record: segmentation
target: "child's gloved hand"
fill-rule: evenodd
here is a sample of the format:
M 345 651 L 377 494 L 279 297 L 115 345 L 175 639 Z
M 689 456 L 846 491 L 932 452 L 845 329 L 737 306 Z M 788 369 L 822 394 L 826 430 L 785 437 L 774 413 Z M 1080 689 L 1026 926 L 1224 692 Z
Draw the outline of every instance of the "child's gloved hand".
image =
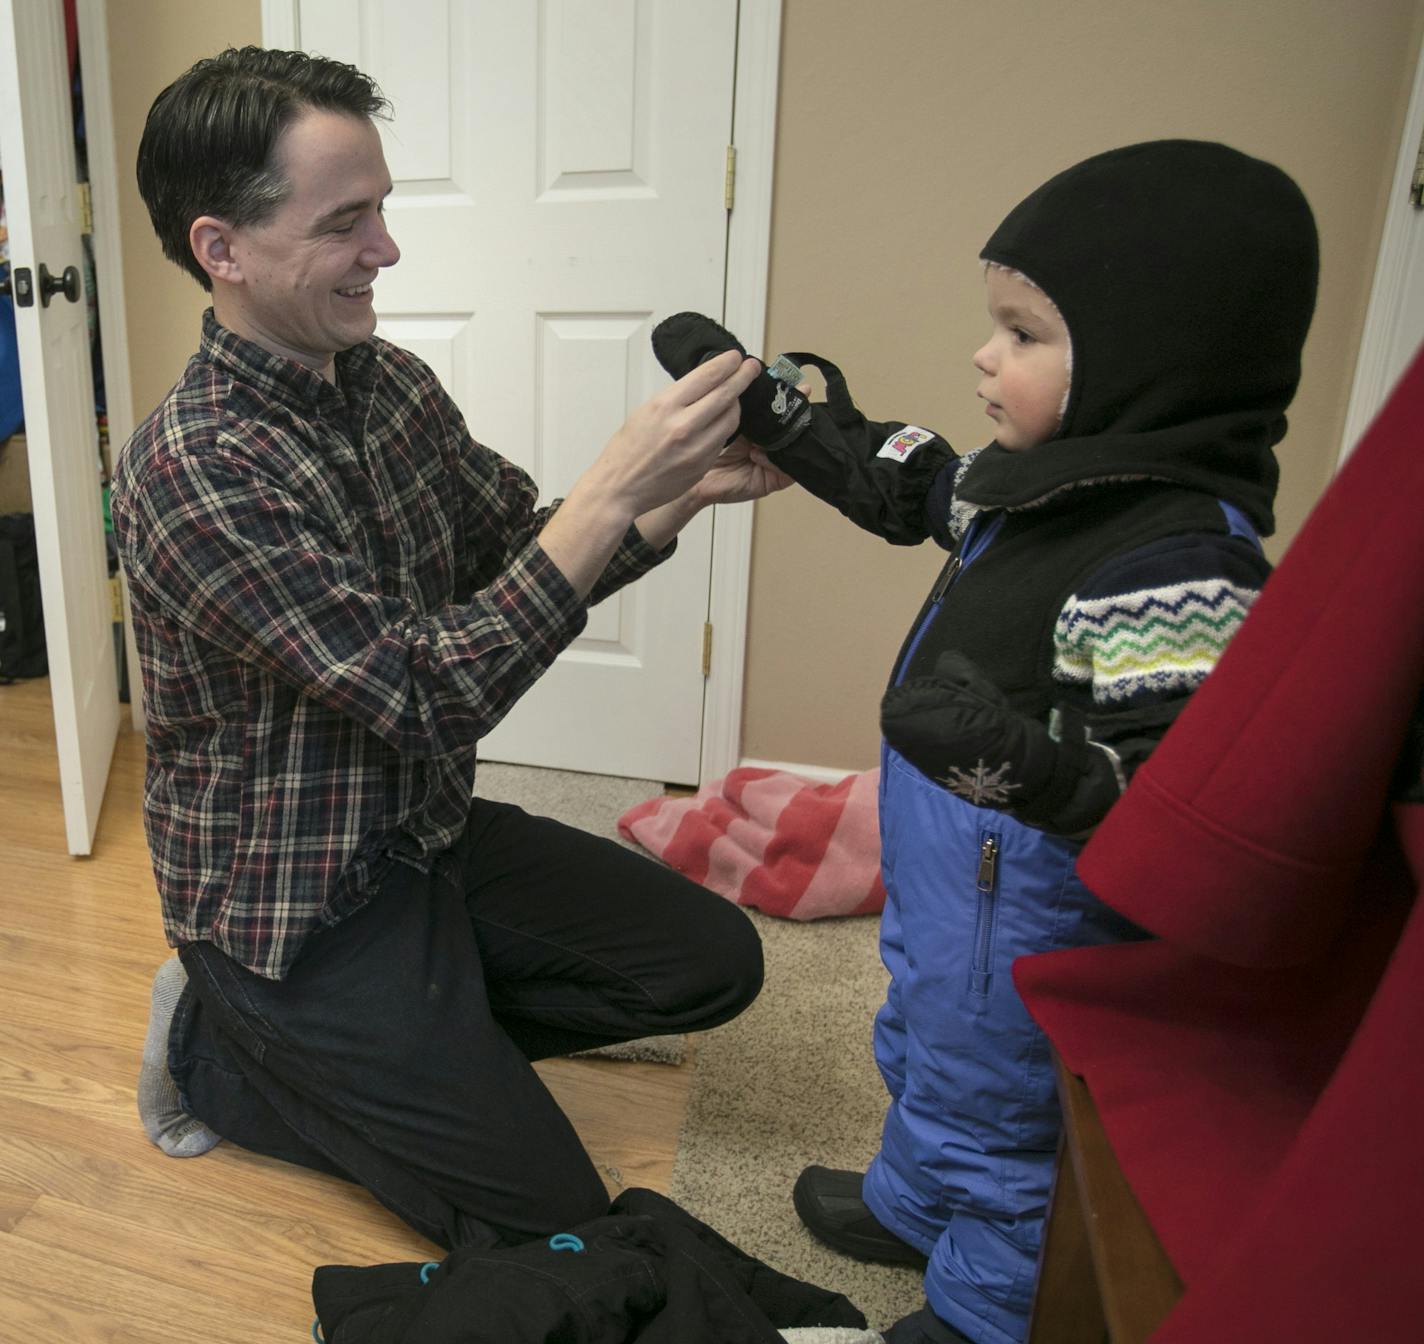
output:
M 888 744 L 935 782 L 976 805 L 1004 810 L 1029 825 L 1066 835 L 1081 835 L 1097 824 L 1122 791 L 1121 767 L 1108 749 L 1089 740 L 1081 720 L 1055 713 L 1055 731 L 1012 708 L 999 690 L 962 654 L 947 651 L 938 657 L 933 676 L 917 678 L 887 691 L 881 705 L 881 730 Z
M 811 411 L 807 394 L 796 386 L 801 380 L 801 370 L 784 356 L 765 369 L 740 396 L 741 420 L 738 432 L 762 449 L 773 451 L 791 441 L 811 423 Z M 664 319 L 652 331 L 652 349 L 662 368 L 677 379 L 717 354 L 733 349 L 746 354 L 741 342 L 712 319 L 699 313 L 683 312 Z

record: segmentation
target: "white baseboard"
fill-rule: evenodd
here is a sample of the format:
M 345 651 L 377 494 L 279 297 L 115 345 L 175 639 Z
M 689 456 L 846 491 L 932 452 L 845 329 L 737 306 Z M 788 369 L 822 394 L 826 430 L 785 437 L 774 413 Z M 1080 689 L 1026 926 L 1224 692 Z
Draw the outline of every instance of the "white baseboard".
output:
M 741 767 L 775 770 L 795 774 L 817 783 L 838 783 L 848 775 L 857 772 L 852 770 L 813 765 L 744 758 L 739 763 Z

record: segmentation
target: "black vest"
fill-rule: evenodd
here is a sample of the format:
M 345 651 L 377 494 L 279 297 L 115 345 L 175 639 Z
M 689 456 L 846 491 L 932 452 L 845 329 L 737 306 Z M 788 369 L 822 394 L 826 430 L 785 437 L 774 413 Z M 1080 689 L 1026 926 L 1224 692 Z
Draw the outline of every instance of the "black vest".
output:
M 1182 534 L 1227 534 L 1229 529 L 1218 501 L 1205 493 L 1156 481 L 1071 487 L 1038 507 L 1005 512 L 1002 526 L 987 547 L 955 576 L 905 667 L 905 677 L 930 676 L 939 653 L 953 648 L 971 658 L 1017 709 L 1042 721 L 1053 704 L 1066 701 L 1090 708 L 1092 691 L 1052 680 L 1055 624 L 1064 606 L 1092 575 L 1114 557 L 1160 539 Z M 895 664 L 897 673 L 933 605 L 933 591 L 920 610 Z M 947 564 L 956 565 L 958 550 Z

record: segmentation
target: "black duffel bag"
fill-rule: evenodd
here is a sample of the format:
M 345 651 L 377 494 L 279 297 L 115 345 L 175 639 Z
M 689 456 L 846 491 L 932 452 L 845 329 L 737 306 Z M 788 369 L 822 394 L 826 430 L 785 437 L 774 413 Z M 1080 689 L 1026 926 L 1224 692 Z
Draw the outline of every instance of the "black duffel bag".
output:
M 48 670 L 37 552 L 33 516 L 28 513 L 0 514 L 0 683 L 28 677 L 45 676 Z

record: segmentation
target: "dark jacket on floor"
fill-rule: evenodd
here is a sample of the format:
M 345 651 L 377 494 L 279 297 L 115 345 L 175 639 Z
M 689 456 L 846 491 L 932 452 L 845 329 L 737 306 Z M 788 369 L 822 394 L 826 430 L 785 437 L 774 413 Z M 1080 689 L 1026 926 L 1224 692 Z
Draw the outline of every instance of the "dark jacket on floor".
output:
M 584 1249 L 555 1249 L 547 1239 L 492 1251 L 471 1247 L 456 1249 L 421 1283 L 422 1265 L 411 1263 L 365 1267 L 325 1266 L 314 1271 L 313 1298 L 326 1344 L 624 1344 L 781 1344 L 779 1329 L 819 1325 L 865 1328 L 865 1317 L 844 1297 L 781 1274 L 744 1253 L 669 1200 L 647 1189 L 628 1189 L 614 1201 L 607 1216 L 571 1229 Z

